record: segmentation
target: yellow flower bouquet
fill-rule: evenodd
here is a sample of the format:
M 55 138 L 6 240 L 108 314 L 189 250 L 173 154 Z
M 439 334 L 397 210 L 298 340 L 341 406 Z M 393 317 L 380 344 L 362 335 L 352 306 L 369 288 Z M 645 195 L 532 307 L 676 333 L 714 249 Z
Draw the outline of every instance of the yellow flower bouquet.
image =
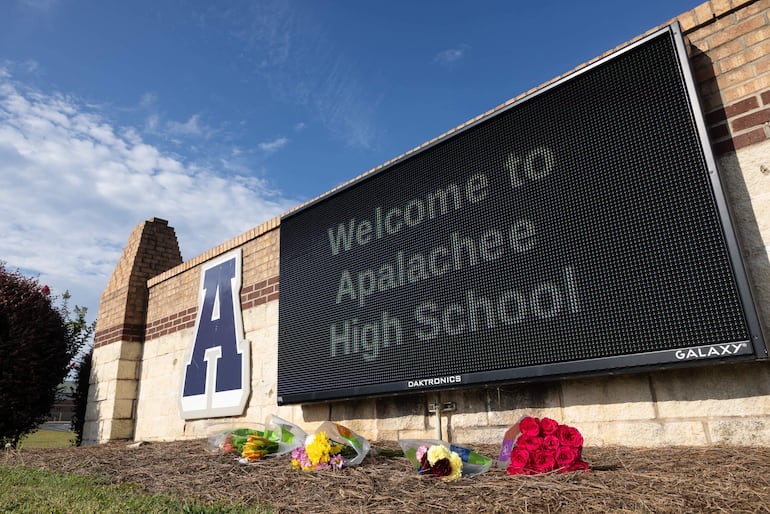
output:
M 325 421 L 312 436 L 307 437 L 303 445 L 297 447 L 292 450 L 292 469 L 307 471 L 326 469 L 339 470 L 348 466 L 352 466 L 360 464 L 369 452 L 370 446 L 366 439 L 340 424 Z

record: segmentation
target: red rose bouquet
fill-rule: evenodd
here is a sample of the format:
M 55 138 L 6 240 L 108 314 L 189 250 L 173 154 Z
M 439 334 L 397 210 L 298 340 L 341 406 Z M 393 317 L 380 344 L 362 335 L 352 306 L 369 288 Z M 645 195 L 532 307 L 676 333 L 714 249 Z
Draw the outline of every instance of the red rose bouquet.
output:
M 562 472 L 587 471 L 590 466 L 581 458 L 583 442 L 583 437 L 576 428 L 561 424 L 549 418 L 540 419 L 526 416 L 519 423 L 519 434 L 510 453 L 510 459 L 507 469 L 509 475 L 522 474 L 529 475 L 554 471 Z

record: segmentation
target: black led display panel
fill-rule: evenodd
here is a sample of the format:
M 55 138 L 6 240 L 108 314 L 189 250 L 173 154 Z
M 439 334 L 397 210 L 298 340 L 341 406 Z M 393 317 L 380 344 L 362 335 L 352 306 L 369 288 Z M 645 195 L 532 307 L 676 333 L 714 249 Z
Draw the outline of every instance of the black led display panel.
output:
M 294 403 L 492 383 L 701 361 L 763 358 L 767 356 L 698 108 L 679 30 L 674 24 L 470 126 L 283 217 L 280 228 L 280 286 L 278 376 L 278 403 Z

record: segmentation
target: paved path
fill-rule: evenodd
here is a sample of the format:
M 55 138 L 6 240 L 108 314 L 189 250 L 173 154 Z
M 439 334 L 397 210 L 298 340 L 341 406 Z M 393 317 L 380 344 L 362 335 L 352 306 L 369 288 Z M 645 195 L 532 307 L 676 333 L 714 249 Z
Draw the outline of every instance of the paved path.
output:
M 70 431 L 70 422 L 47 422 L 47 423 L 40 424 L 38 428 L 42 430 L 67 431 Z

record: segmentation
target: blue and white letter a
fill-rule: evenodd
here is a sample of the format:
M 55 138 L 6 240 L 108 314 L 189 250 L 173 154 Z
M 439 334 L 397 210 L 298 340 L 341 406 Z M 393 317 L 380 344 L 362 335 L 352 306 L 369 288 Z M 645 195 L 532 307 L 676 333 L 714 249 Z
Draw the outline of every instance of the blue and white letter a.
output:
M 238 415 L 242 414 L 250 389 L 250 366 L 249 343 L 244 338 L 240 297 L 241 275 L 241 252 L 240 248 L 208 263 L 203 267 L 193 345 L 184 368 L 181 402 L 182 418 L 187 419 Z

